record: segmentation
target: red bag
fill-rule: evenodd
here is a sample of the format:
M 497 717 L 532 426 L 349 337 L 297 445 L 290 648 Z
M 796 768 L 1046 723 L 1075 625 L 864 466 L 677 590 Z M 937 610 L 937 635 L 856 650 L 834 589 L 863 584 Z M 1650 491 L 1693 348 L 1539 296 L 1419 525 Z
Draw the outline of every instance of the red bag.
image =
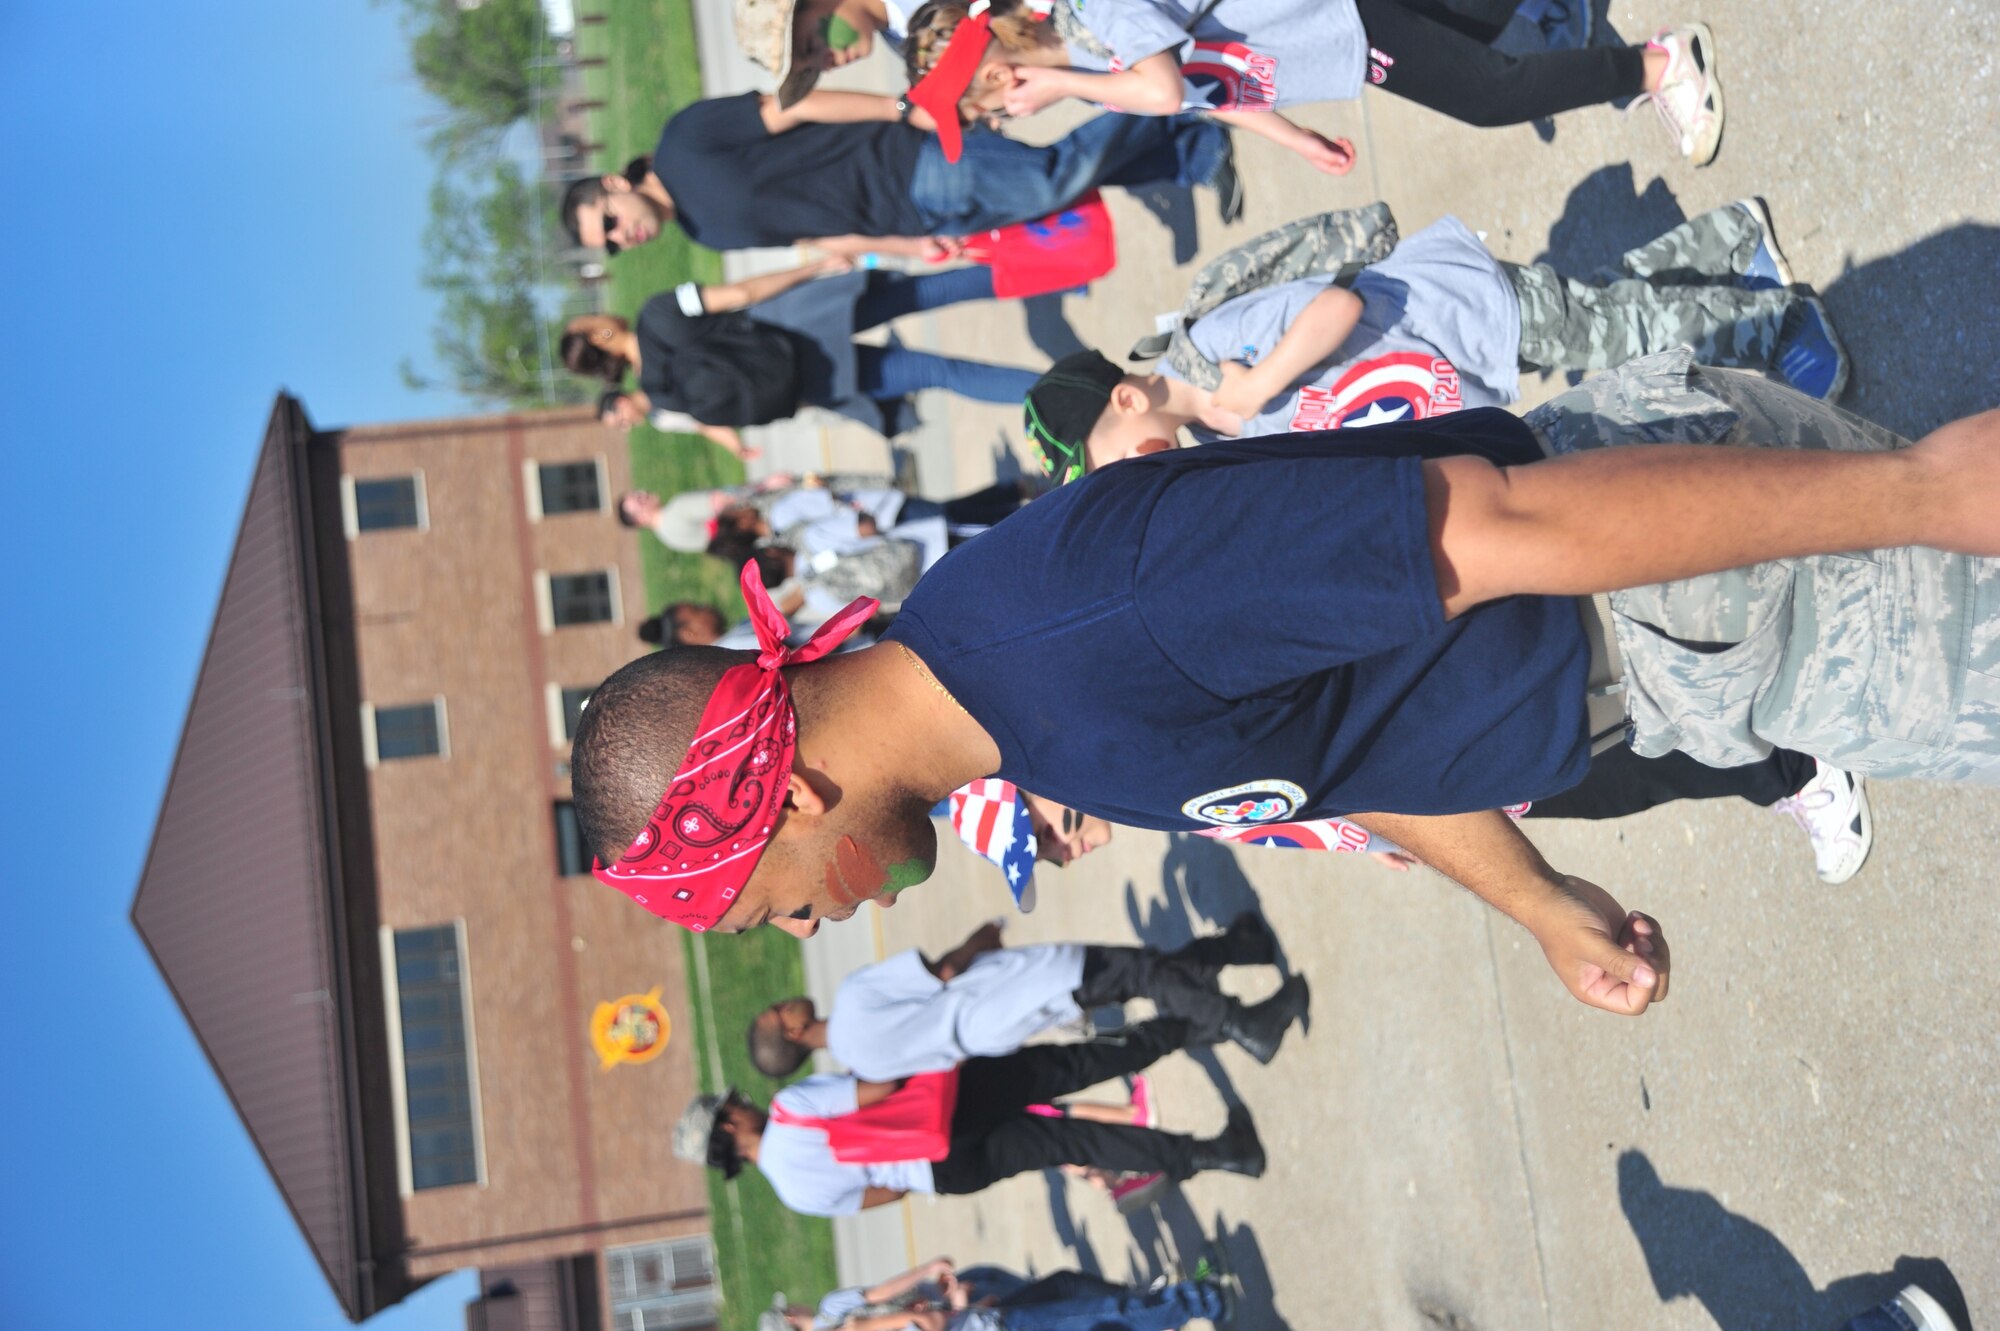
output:
M 958 1090 L 958 1069 L 914 1075 L 884 1099 L 849 1113 L 825 1118 L 795 1114 L 773 1101 L 770 1118 L 783 1125 L 817 1129 L 824 1133 L 836 1160 L 848 1164 L 892 1163 L 921 1159 L 934 1162 L 946 1159 L 950 1149 L 950 1128 Z
M 967 237 L 965 256 L 991 266 L 996 298 L 1018 298 L 1070 290 L 1110 273 L 1117 261 L 1113 222 L 1100 194 L 1095 190 L 1069 208 L 1035 221 L 1020 223 Z

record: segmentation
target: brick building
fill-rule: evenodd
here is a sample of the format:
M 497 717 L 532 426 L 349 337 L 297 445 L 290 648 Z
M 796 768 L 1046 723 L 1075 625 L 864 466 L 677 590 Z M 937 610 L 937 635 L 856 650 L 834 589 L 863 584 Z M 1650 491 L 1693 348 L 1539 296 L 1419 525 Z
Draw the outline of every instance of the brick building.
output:
M 441 1273 L 477 1266 L 484 1290 L 467 1323 L 494 1328 L 700 1328 L 715 1321 L 704 1171 L 671 1159 L 667 1115 L 696 1085 L 680 939 L 666 928 L 636 927 L 623 899 L 591 881 L 566 800 L 568 733 L 590 688 L 638 650 L 633 626 L 643 612 L 636 542 L 610 512 L 625 479 L 624 449 L 583 410 L 317 432 L 296 400 L 278 396 L 132 916 L 348 1315 L 360 1321 Z

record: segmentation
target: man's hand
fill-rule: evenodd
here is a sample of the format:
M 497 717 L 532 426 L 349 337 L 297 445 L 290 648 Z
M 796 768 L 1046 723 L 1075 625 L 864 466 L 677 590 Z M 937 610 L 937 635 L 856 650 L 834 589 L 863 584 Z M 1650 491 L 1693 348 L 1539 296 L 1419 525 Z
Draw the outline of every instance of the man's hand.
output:
M 1554 891 L 1524 923 L 1542 946 L 1546 959 L 1575 998 L 1588 1005 L 1622 1015 L 1639 1015 L 1652 1003 L 1667 998 L 1670 972 L 1670 953 L 1663 933 L 1655 920 L 1637 911 L 1627 912 L 1602 887 L 1573 875 L 1562 875 Z

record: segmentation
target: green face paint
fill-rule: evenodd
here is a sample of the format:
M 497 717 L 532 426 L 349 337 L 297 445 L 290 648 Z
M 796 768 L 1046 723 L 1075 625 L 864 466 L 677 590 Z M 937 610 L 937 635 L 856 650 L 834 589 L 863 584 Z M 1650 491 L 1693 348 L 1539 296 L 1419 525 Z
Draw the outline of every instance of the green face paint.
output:
M 890 866 L 887 870 L 888 884 L 884 890 L 884 895 L 892 895 L 927 880 L 930 870 L 922 860 L 913 858 Z
M 838 14 L 827 17 L 822 26 L 822 36 L 830 50 L 844 50 L 859 40 L 860 32 Z

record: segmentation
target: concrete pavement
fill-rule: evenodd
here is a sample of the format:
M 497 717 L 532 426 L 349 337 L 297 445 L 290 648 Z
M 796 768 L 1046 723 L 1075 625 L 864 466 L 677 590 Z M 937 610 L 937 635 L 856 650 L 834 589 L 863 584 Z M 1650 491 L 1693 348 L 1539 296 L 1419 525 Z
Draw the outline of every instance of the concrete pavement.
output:
M 1999 794 L 1905 783 L 1875 786 L 1877 849 L 1861 877 L 1839 889 L 1818 885 L 1801 832 L 1745 805 L 1676 806 L 1614 824 L 1533 826 L 1550 858 L 1661 918 L 1675 951 L 1673 998 L 1636 1022 L 1590 1013 L 1565 997 L 1526 934 L 1431 874 L 1392 875 L 1364 860 L 1126 832 L 1093 860 L 1043 877 L 1041 911 L 1014 924 L 1011 938 L 1179 941 L 1251 904 L 1267 912 L 1314 992 L 1311 1030 L 1264 1069 L 1229 1051 L 1160 1065 L 1169 1127 L 1213 1131 L 1232 1096 L 1253 1107 L 1273 1155 L 1265 1180 L 1198 1179 L 1151 1214 L 1126 1219 L 1086 1188 L 1030 1176 L 971 1199 L 924 1199 L 843 1258 L 848 1271 L 897 1269 L 913 1254 L 1147 1276 L 1218 1237 L 1251 1286 L 1242 1326 L 1831 1328 L 1916 1275 L 1956 1277 L 1978 1325 L 2000 1319 L 2000 981 Z M 1700 172 L 1671 160 L 1650 112 L 1581 111 L 1559 118 L 1547 143 L 1533 128 L 1474 131 L 1375 93 L 1300 118 L 1358 142 L 1363 162 L 1345 179 L 1318 177 L 1259 140 L 1238 139 L 1250 210 L 1239 228 L 1217 227 L 1211 199 L 1115 200 L 1122 265 L 1085 298 L 944 313 L 924 327 L 938 345 L 1032 365 L 1088 339 L 1116 353 L 1178 299 L 1193 259 L 1304 211 L 1387 198 L 1407 231 L 1449 210 L 1485 232 L 1496 254 L 1584 273 L 1696 211 L 1754 193 L 1766 197 L 1797 275 L 1822 289 L 1856 364 L 1847 406 L 1910 433 L 2000 398 L 2000 88 L 2000 3 L 1710 0 L 1699 13 L 1716 31 L 1731 120 L 1719 160 Z M 895 910 L 840 926 L 845 962 L 912 944 L 941 950 L 1008 903 L 994 871 L 948 845 L 938 875 Z M 1011 411 L 951 405 L 925 463 L 926 486 L 941 494 L 980 486 L 1020 443 Z M 1635 39 L 1686 10 L 1619 0 L 1607 19 Z M 1231 983 L 1260 995 L 1275 979 L 1243 971 Z

